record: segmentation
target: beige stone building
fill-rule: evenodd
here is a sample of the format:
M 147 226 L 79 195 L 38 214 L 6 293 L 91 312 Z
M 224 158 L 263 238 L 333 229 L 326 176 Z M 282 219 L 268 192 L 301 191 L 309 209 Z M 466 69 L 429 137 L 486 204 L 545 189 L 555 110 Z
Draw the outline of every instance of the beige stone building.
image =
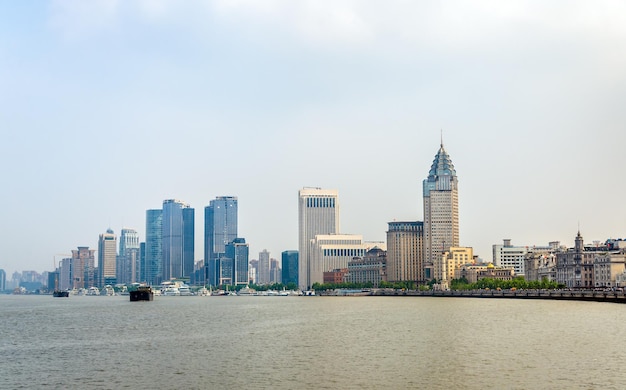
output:
M 473 248 L 469 247 L 451 247 L 448 251 L 443 253 L 439 260 L 433 264 L 433 278 L 439 281 L 447 281 L 448 283 L 455 278 L 455 270 L 463 265 L 473 264 Z
M 622 252 L 614 252 L 612 253 L 601 253 L 596 255 L 594 262 L 594 282 L 595 288 L 611 288 L 618 287 L 617 277 L 626 271 L 626 255 Z
M 514 276 L 514 271 L 512 268 L 500 267 L 495 266 L 490 263 L 486 265 L 463 265 L 455 270 L 455 279 L 460 279 L 465 278 L 470 283 L 475 283 L 479 280 L 487 278 L 502 280 L 512 280 Z
M 423 223 L 418 221 L 400 222 L 388 222 L 389 227 L 387 233 L 387 280 L 391 282 L 406 281 L 415 281 L 419 283 L 425 282 L 423 262 Z

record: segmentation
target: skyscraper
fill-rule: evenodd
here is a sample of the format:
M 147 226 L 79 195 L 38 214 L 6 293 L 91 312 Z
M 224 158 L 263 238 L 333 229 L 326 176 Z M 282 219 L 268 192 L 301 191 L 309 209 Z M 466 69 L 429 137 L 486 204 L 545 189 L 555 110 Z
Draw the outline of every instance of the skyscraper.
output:
M 258 265 L 257 272 L 257 282 L 259 285 L 270 284 L 270 253 L 265 249 L 259 253 Z
M 429 172 L 428 178 L 423 181 L 424 230 L 424 259 L 425 279 L 433 278 L 432 271 L 433 263 L 452 247 L 459 247 L 458 183 L 457 175 L 449 155 L 445 150 L 442 142 Z
M 193 271 L 194 263 L 194 209 L 187 204 L 175 199 L 171 199 L 163 201 L 162 234 L 162 246 L 163 266 L 161 274 L 164 281 L 173 278 L 189 277 Z
M 105 233 L 99 235 L 98 248 L 98 277 L 97 286 L 101 288 L 107 285 L 114 285 L 117 281 L 116 277 L 117 273 L 116 259 L 117 255 L 117 239 L 113 230 L 109 228 Z
M 220 285 L 223 278 L 221 269 L 223 267 L 218 263 L 218 259 L 224 255 L 226 250 L 226 246 L 237 238 L 238 231 L 238 199 L 234 196 L 218 196 L 205 207 L 204 234 L 204 258 L 206 266 L 206 273 L 207 283 L 211 285 Z
M 0 292 L 4 291 L 6 288 L 6 272 L 2 269 L 0 269 Z
M 140 262 L 140 246 L 138 234 L 135 229 L 127 228 L 122 228 L 120 235 L 117 278 L 119 283 L 133 283 L 144 279 L 142 273 Z
M 152 285 L 157 285 L 161 283 L 162 257 L 162 223 L 163 211 L 160 209 L 146 210 L 146 231 L 145 254 L 145 268 L 143 280 Z
M 225 257 L 231 259 L 232 259 L 232 278 L 231 285 L 247 285 L 249 282 L 248 271 L 249 247 L 244 238 L 237 238 L 225 246 Z
M 318 188 L 303 188 L 299 193 L 299 287 L 304 290 L 309 289 L 313 283 L 312 280 L 312 273 L 322 265 L 312 263 L 312 244 L 315 240 L 315 236 L 321 234 L 334 234 L 339 232 L 339 211 L 338 194 L 336 190 L 330 190 Z
M 95 250 L 89 249 L 89 247 L 78 247 L 77 250 L 72 250 L 71 267 L 71 288 L 77 289 L 93 287 L 95 284 L 95 261 L 94 254 Z
M 282 284 L 294 283 L 298 286 L 298 251 L 292 250 L 282 251 Z

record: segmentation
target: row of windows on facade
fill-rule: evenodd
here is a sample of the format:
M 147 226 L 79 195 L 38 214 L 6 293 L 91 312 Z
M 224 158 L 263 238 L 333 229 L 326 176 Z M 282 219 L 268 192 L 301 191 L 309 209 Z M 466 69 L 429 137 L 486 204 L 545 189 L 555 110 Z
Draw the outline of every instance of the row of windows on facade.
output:
M 317 197 L 313 198 L 307 198 L 307 207 L 312 208 L 334 208 L 335 206 L 335 198 L 320 197 Z
M 354 257 L 358 256 L 362 256 L 366 253 L 366 249 L 324 249 L 323 252 L 323 256 L 327 257 L 342 256 L 350 256 Z

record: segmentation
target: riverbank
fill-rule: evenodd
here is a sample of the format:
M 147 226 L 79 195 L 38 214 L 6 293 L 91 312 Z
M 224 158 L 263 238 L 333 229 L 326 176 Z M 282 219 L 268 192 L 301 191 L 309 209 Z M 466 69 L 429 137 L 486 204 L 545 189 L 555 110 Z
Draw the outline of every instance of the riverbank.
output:
M 409 290 L 405 291 L 382 289 L 369 291 L 371 296 L 411 296 L 430 297 L 453 298 L 473 298 L 528 299 L 555 300 L 584 301 L 588 301 L 618 303 L 626 303 L 626 295 L 622 292 L 583 290 L 518 290 L 514 291 L 510 290 L 481 290 L 459 291 L 421 291 Z

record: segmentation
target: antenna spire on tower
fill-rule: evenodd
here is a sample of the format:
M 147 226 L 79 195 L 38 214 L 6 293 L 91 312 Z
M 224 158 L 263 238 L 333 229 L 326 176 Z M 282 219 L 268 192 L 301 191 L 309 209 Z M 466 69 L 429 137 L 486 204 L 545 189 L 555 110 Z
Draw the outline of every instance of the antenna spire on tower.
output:
M 440 144 L 443 148 L 443 131 L 444 130 L 440 129 L 441 138 L 441 142 Z

